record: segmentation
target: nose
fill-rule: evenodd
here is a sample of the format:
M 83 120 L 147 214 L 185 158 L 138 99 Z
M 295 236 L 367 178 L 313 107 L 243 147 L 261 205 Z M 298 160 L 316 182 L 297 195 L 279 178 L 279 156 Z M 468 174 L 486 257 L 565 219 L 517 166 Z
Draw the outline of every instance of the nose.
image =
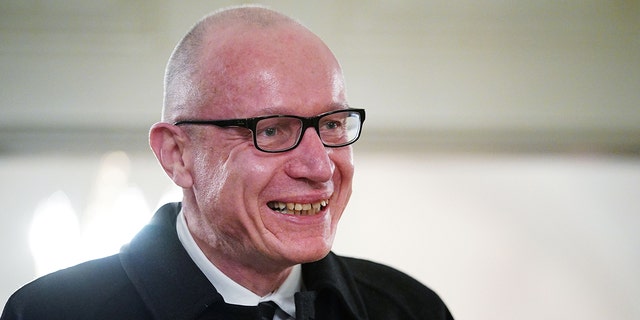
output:
M 305 179 L 316 182 L 326 182 L 331 180 L 335 169 L 335 165 L 329 156 L 331 150 L 324 146 L 320 138 L 314 128 L 307 128 L 302 137 L 300 143 L 295 149 L 291 150 L 292 156 L 285 170 L 289 176 L 296 179 Z

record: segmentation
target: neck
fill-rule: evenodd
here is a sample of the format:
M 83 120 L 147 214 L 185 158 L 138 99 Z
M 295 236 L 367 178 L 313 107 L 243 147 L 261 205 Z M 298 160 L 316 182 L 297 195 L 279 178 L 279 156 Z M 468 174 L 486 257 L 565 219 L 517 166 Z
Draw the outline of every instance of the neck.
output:
M 201 241 L 201 240 L 194 236 L 194 239 L 209 261 L 215 265 L 221 272 L 234 281 L 259 296 L 265 296 L 273 292 L 280 287 L 290 274 L 293 266 L 289 265 L 278 267 L 274 267 L 274 263 L 266 261 L 263 259 L 249 259 L 251 263 L 243 263 L 243 261 L 235 258 L 226 256 Z
M 261 297 L 268 295 L 280 287 L 291 273 L 294 264 L 274 260 L 258 254 L 250 254 L 243 246 L 233 242 L 224 240 L 223 237 L 214 234 L 212 228 L 207 228 L 207 222 L 197 220 L 202 216 L 198 214 L 191 214 L 188 209 L 187 201 L 183 201 L 183 212 L 188 232 L 207 259 L 219 270 L 233 281 Z

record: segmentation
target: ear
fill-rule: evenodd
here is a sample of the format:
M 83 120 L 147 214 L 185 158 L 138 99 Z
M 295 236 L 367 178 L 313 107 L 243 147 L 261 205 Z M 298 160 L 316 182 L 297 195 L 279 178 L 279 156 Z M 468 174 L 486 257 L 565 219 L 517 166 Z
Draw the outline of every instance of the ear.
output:
M 179 127 L 166 123 L 161 122 L 153 125 L 150 130 L 149 139 L 150 145 L 156 157 L 166 173 L 172 180 L 175 184 L 183 188 L 188 188 L 192 186 L 193 182 L 192 176 L 188 166 L 188 156 L 185 152 L 185 142 L 189 139 Z

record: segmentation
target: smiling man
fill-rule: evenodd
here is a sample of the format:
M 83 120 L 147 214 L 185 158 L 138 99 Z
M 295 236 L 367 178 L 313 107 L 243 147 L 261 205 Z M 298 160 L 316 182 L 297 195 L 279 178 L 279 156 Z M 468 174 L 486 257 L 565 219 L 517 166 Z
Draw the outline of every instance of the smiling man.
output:
M 350 107 L 346 99 L 344 78 L 339 64 L 333 54 L 317 36 L 290 18 L 268 9 L 256 7 L 237 7 L 216 12 L 197 23 L 177 46 L 169 61 L 165 78 L 165 99 L 162 120 L 150 129 L 150 144 L 163 169 L 183 191 L 183 200 L 160 208 L 151 222 L 117 255 L 85 263 L 41 278 L 19 290 L 7 304 L 1 319 L 404 319 L 452 319 L 451 314 L 435 293 L 412 278 L 393 269 L 372 262 L 337 256 L 330 251 L 338 223 L 350 197 L 354 172 L 351 144 L 359 138 L 365 117 L 365 110 Z

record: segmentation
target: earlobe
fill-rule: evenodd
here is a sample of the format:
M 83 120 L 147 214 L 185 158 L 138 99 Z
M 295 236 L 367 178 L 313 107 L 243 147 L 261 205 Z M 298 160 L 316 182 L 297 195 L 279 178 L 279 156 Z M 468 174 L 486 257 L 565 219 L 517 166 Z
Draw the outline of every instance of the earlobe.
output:
M 152 125 L 149 136 L 149 143 L 156 157 L 166 173 L 176 185 L 185 188 L 191 187 L 192 183 L 192 178 L 185 152 L 185 143 L 187 138 L 179 128 L 168 123 L 161 122 Z

